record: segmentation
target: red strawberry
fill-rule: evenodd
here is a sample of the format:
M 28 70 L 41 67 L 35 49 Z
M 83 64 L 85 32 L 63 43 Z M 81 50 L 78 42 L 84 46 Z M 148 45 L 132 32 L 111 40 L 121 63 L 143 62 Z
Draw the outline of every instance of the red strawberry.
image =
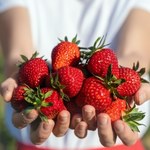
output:
M 80 51 L 78 45 L 77 45 L 79 41 L 76 41 L 76 37 L 71 41 L 73 42 L 69 42 L 68 39 L 65 39 L 65 41 L 62 41 L 57 45 L 53 48 L 51 57 L 52 59 L 52 69 L 55 71 L 64 66 L 75 66 L 79 63 L 80 59 Z
M 141 80 L 139 74 L 137 72 L 130 68 L 124 67 L 120 68 L 119 69 L 119 77 L 120 79 L 124 79 L 126 81 L 124 82 L 117 87 L 117 92 L 120 94 L 118 95 L 125 96 L 131 96 L 135 94 L 138 89 L 139 89 L 141 84 Z
M 75 114 L 81 113 L 81 108 L 78 107 L 74 100 L 70 100 L 72 101 L 64 101 L 64 103 L 67 109 L 71 114 L 73 116 Z
M 37 108 L 40 113 L 40 117 L 42 118 L 44 117 L 45 119 L 45 117 L 49 119 L 51 119 L 55 118 L 60 111 L 65 110 L 66 110 L 65 105 L 64 105 L 62 100 L 59 95 L 58 92 L 50 88 L 41 88 L 40 92 L 41 97 L 38 98 L 42 101 L 41 102 L 40 104 L 37 100 Z M 35 106 L 36 108 L 36 105 Z
M 62 89 L 63 93 L 67 95 L 70 99 L 71 98 L 77 95 L 79 92 L 82 86 L 83 81 L 84 77 L 84 76 L 81 70 L 77 68 L 69 66 L 66 66 L 61 68 L 57 71 L 58 79 L 58 80 L 63 87 Z
M 144 125 L 139 122 L 140 121 L 145 117 L 145 113 L 142 112 L 138 110 L 138 107 L 137 109 L 135 104 L 133 107 L 128 106 L 130 105 L 128 104 L 127 104 L 126 100 L 117 98 L 116 100 L 112 102 L 110 106 L 108 106 L 104 112 L 108 114 L 110 117 L 112 122 L 113 122 L 120 119 L 127 123 L 130 128 L 134 131 L 140 132 L 138 131 L 140 131 L 138 127 L 138 126 L 142 125 Z
M 82 87 L 80 92 L 77 97 L 76 102 L 79 107 L 82 107 L 87 104 L 94 106 L 97 112 L 100 113 L 98 112 L 103 112 L 106 108 L 107 107 L 111 104 L 112 101 L 111 96 L 109 90 L 108 90 L 102 85 L 100 80 L 94 77 L 90 77 L 86 79 L 85 79 Z
M 119 75 L 118 61 L 116 56 L 114 52 L 113 51 L 113 50 L 106 48 L 108 49 L 104 48 L 106 49 L 102 48 L 104 49 L 98 50 L 90 57 L 88 64 L 88 70 L 93 74 L 101 77 L 105 77 L 107 73 L 108 68 L 111 64 L 112 66 L 112 74 L 116 76 L 117 78 Z
M 111 105 L 106 108 L 104 112 L 108 114 L 110 117 L 112 122 L 116 121 L 117 120 L 121 119 L 122 115 L 122 112 L 126 110 L 127 106 L 126 101 L 122 99 L 117 98 L 116 100 L 111 103 Z
M 11 105 L 15 110 L 20 112 L 21 111 L 25 109 L 32 104 L 29 103 L 25 100 L 27 96 L 27 91 L 29 94 L 29 90 L 30 90 L 27 86 L 23 85 L 21 85 L 19 86 L 15 89 L 14 88 L 13 94 L 11 100 Z
M 36 52 L 35 55 L 34 53 L 30 60 L 29 60 L 24 56 L 21 57 L 26 61 L 20 66 L 19 73 L 19 81 L 20 83 L 24 83 L 31 87 L 32 88 L 38 87 L 38 86 L 42 85 L 42 84 L 44 81 L 46 76 L 48 75 L 49 71 L 48 66 L 46 62 L 46 61 L 41 58 L 36 58 L 37 54 Z

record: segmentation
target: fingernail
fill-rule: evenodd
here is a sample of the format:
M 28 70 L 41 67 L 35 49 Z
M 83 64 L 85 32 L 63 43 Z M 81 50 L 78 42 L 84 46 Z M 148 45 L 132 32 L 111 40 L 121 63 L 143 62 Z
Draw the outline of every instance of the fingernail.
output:
M 92 112 L 94 111 L 89 110 L 85 110 L 84 112 L 83 110 L 84 115 L 88 116 L 94 113 Z
M 122 132 L 124 130 L 124 126 L 122 122 L 116 122 L 114 128 L 115 126 L 115 130 L 118 132 Z
M 59 120 L 62 122 L 66 122 L 68 120 L 68 116 L 64 116 L 62 117 L 63 116 L 59 117 Z
M 49 128 L 49 123 L 48 122 L 44 122 L 43 124 L 43 128 L 44 130 L 48 130 Z
M 63 113 L 59 116 L 59 120 L 62 122 L 66 122 L 67 121 L 69 116 L 67 115 L 69 114 Z
M 101 116 L 99 119 L 98 125 L 106 125 L 108 122 L 108 118 L 105 116 Z

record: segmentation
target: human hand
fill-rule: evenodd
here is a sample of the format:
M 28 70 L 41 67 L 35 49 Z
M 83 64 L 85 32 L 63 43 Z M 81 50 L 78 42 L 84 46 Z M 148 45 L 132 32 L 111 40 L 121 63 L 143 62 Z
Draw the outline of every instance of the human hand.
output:
M 38 116 L 38 112 L 36 110 L 29 108 L 27 108 L 27 109 L 21 112 L 16 112 L 15 110 L 12 116 L 12 122 L 14 125 L 16 127 L 20 129 L 26 127 L 27 125 L 31 125 L 30 132 L 31 141 L 35 144 L 42 144 L 50 135 L 53 132 L 54 135 L 58 137 L 63 136 L 66 132 L 69 127 L 70 121 L 70 114 L 69 112 L 65 110 L 59 113 L 57 117 L 57 120 L 55 121 L 51 119 L 50 118 L 47 122 L 39 120 Z M 6 102 L 10 102 L 14 88 L 17 88 L 16 75 L 14 75 L 7 79 L 3 82 L 2 83 L 0 87 L 0 92 Z
M 95 110 L 92 106 L 88 105 L 87 105 L 83 107 L 82 112 L 82 117 L 81 115 L 77 115 L 73 117 L 71 124 L 75 131 L 76 136 L 80 137 L 78 138 L 82 138 L 86 137 L 88 130 L 94 130 L 97 126 L 98 132 L 98 136 L 99 134 L 100 141 L 103 146 L 110 147 L 114 145 L 115 145 L 117 135 L 119 137 L 122 142 L 126 145 L 133 145 L 138 139 L 138 133 L 131 130 L 129 126 L 124 122 L 121 120 L 115 121 L 112 125 L 110 117 L 107 114 L 103 113 L 99 114 L 96 116 Z M 145 102 L 149 99 L 150 99 L 150 84 L 146 83 L 143 83 L 140 88 L 135 95 L 134 98 L 135 103 L 140 105 L 141 104 Z
M 67 130 L 69 127 L 70 119 L 70 115 L 68 111 L 64 110 L 59 113 L 57 117 L 57 120 L 55 121 L 51 119 L 49 119 L 46 121 L 41 121 L 36 110 L 28 108 L 24 111 L 19 113 L 18 112 L 14 112 L 13 114 L 12 121 L 15 127 L 20 129 L 25 127 L 28 125 L 30 125 L 31 126 L 30 131 L 30 138 L 32 142 L 32 143 L 37 144 L 41 144 L 48 139 L 48 138 L 53 131 L 53 133 L 54 135 L 58 137 L 64 136 L 67 131 Z

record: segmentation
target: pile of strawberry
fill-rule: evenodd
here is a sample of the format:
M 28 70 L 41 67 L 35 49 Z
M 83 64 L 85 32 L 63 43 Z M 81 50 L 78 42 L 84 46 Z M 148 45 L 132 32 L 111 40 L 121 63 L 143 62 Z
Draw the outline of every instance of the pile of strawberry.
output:
M 112 122 L 121 119 L 129 124 L 132 130 L 139 131 L 137 126 L 142 124 L 138 122 L 143 119 L 145 115 L 143 112 L 139 111 L 135 104 L 132 106 L 130 105 L 132 101 L 131 98 L 137 91 L 141 87 L 141 82 L 146 81 L 140 77 L 144 74 L 144 68 L 139 70 L 139 63 L 134 64 L 133 68 L 129 68 L 118 65 L 118 60 L 113 50 L 105 47 L 105 38 L 103 37 L 96 40 L 93 46 L 89 47 L 79 47 L 79 42 L 76 35 L 70 43 L 66 37 L 64 41 L 60 40 L 60 43 L 53 48 L 51 57 L 53 66 L 49 67 L 47 61 L 42 58 L 44 57 L 37 57 L 37 53 L 33 54 L 33 56 L 29 59 L 21 55 L 21 56 L 24 61 L 19 65 L 18 80 L 18 87 L 14 90 L 11 102 L 13 108 L 19 112 L 25 109 L 30 106 L 37 110 L 39 112 L 39 116 L 42 120 L 46 120 L 48 118 L 52 119 L 56 117 L 59 112 L 63 110 L 69 110 L 71 114 L 79 113 L 84 105 L 90 105 L 94 106 L 97 113 L 107 113 L 110 117 Z

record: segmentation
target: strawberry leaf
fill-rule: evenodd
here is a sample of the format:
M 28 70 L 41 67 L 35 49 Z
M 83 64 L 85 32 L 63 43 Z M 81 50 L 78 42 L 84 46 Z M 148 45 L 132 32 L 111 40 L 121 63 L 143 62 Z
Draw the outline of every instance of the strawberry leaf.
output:
M 139 132 L 138 126 L 143 125 L 145 125 L 138 122 L 140 121 L 145 117 L 145 113 L 141 111 L 138 110 L 138 107 L 137 109 L 135 104 L 134 107 L 130 109 L 127 111 L 123 112 L 122 116 L 122 120 L 126 122 L 130 127 L 133 131 L 138 131 Z
M 45 99 L 51 96 L 53 92 L 52 90 L 50 91 L 48 91 L 48 92 L 44 94 L 44 99 Z
M 142 78 L 139 80 L 143 83 L 149 83 L 149 81 L 148 81 L 143 78 Z
M 26 56 L 22 55 L 20 55 L 23 61 L 26 62 L 28 61 L 28 58 Z
M 32 55 L 31 59 L 33 59 L 37 57 L 39 53 L 37 51 Z
M 64 39 L 66 40 L 64 41 L 68 41 L 68 39 L 66 35 Z
M 43 114 L 42 113 L 41 111 L 39 116 L 40 118 L 43 122 L 48 122 L 48 118 Z
M 72 39 L 72 43 L 74 43 L 78 45 L 80 42 L 80 40 L 77 40 L 77 33 L 76 36 Z
M 132 131 L 140 132 L 139 128 L 138 128 L 136 123 L 133 121 L 131 121 L 127 123 L 130 127 Z
M 141 68 L 138 72 L 138 73 L 141 77 L 145 72 L 145 68 Z
M 29 97 L 25 97 L 25 101 L 31 104 L 33 104 L 33 102 Z
M 135 64 L 134 62 L 133 65 L 132 69 L 136 71 L 139 69 L 139 61 Z
M 46 107 L 53 106 L 53 103 L 49 102 L 47 102 L 43 101 L 41 105 L 42 107 Z

